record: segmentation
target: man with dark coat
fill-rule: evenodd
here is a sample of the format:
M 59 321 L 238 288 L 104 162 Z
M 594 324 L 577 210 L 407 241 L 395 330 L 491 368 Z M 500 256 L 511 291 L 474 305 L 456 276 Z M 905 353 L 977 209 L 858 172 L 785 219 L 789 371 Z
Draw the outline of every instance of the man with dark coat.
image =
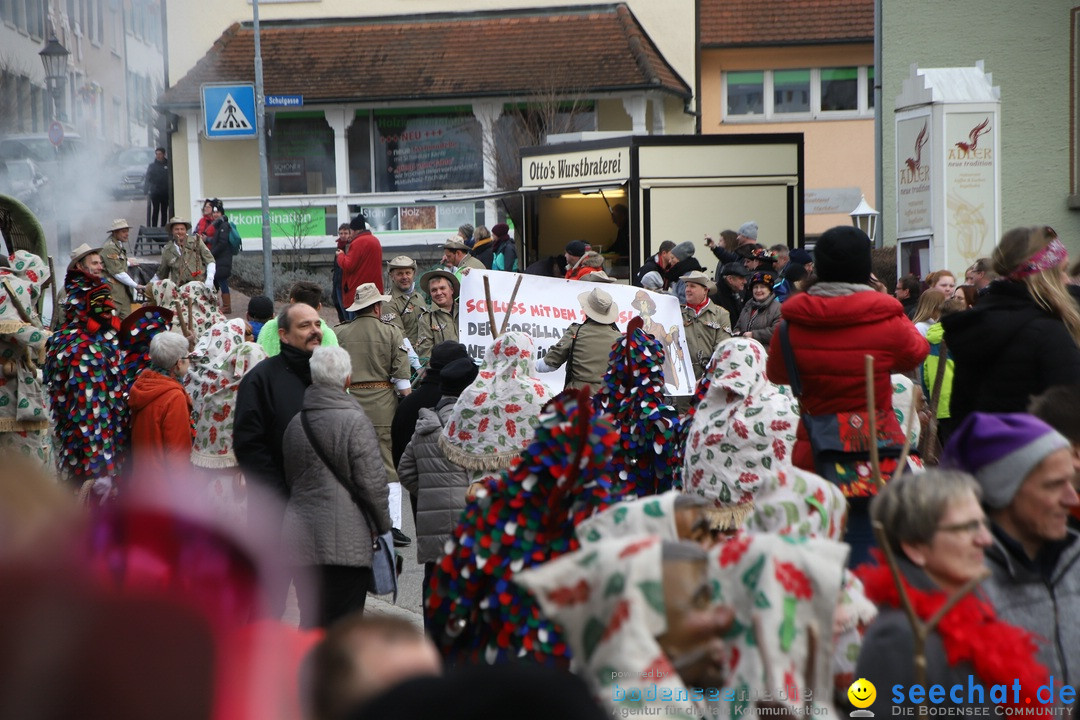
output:
M 148 195 L 147 214 L 147 225 L 151 227 L 159 227 L 164 225 L 166 220 L 169 216 L 169 195 L 170 187 L 169 168 L 164 147 L 158 147 L 155 151 L 155 158 L 148 166 L 145 174 L 144 185 L 144 192 Z
M 401 400 L 394 415 L 391 427 L 392 459 L 395 466 L 399 463 L 402 455 L 412 437 L 420 410 L 424 408 L 433 409 L 442 395 L 440 388 L 440 371 L 449 363 L 460 358 L 468 357 L 468 351 L 465 345 L 455 341 L 445 341 L 434 346 L 429 363 L 418 385 L 411 394 Z
M 319 313 L 307 304 L 293 304 L 286 307 L 277 318 L 281 352 L 258 363 L 241 381 L 237 391 L 233 440 L 233 447 L 238 463 L 248 482 L 273 493 L 282 504 L 289 498 L 285 479 L 283 439 L 290 421 L 301 409 L 305 392 L 311 383 L 309 362 L 314 349 L 320 346 L 322 339 Z M 277 578 L 276 586 L 268 592 L 269 611 L 278 617 L 284 609 L 290 578 Z M 284 506 L 268 511 L 265 518 L 258 518 L 273 526 L 265 528 L 275 539 L 279 533 Z M 258 510 L 249 498 L 249 515 Z
M 666 275 L 667 269 L 671 267 L 677 262 L 673 254 L 676 245 L 673 241 L 665 240 L 660 245 L 657 253 L 646 260 L 639 269 L 634 278 L 633 285 L 657 291 L 667 290 L 668 282 Z
M 747 281 L 751 274 L 741 262 L 731 262 L 724 265 L 720 273 L 720 281 L 710 299 L 719 306 L 727 310 L 729 317 L 737 319 L 741 314 L 743 303 L 743 294 Z

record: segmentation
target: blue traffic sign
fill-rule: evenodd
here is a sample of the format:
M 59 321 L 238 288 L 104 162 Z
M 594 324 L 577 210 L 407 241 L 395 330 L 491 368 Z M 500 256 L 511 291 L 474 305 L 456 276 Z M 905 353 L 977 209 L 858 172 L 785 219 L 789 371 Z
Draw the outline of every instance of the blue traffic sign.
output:
M 202 99 L 205 136 L 209 139 L 243 139 L 256 137 L 256 107 L 254 86 L 250 84 L 208 84 L 202 86 Z

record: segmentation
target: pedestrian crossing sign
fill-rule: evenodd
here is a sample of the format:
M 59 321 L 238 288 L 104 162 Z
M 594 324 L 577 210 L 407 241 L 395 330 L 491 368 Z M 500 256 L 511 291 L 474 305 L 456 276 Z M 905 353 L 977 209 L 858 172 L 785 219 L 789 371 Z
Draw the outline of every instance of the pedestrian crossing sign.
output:
M 254 86 L 249 84 L 207 84 L 202 86 L 202 105 L 204 124 L 204 134 L 209 139 L 246 139 L 256 137 L 256 110 Z

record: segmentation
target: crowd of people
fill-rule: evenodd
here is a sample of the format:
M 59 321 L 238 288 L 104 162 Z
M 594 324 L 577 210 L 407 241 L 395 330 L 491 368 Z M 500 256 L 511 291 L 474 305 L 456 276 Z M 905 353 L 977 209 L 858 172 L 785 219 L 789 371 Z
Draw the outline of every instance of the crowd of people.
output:
M 928 703 L 915 687 L 945 687 L 933 705 L 1072 713 L 1080 680 L 1080 497 L 1080 320 L 1063 243 L 1049 227 L 1014 228 L 958 283 L 949 270 L 899 279 L 891 296 L 872 273 L 870 239 L 856 227 L 832 227 L 808 250 L 761 245 L 755 221 L 705 241 L 718 263 L 713 274 L 696 259 L 694 242 L 663 242 L 632 279 L 638 316 L 622 327 L 603 255 L 579 239 L 524 272 L 595 284 L 572 285 L 583 317 L 540 357 L 533 337 L 515 330 L 496 335 L 480 362 L 458 341 L 461 276 L 472 271 L 519 271 L 509 225 L 464 226 L 443 244 L 441 265 L 418 276 L 416 259 L 400 254 L 384 264 L 382 247 L 362 214 L 340 228 L 331 298 L 342 322 L 331 328 L 321 317 L 323 289 L 300 281 L 276 316 L 270 298 L 252 297 L 245 318 L 229 318 L 232 229 L 219 201 L 208 200 L 198 225 L 174 217 L 156 277 L 142 285 L 127 271 L 127 222 L 115 221 L 102 248 L 76 248 L 63 278 L 62 318 L 51 334 L 35 311 L 49 271 L 30 253 L 16 253 L 0 272 L 8 302 L 0 304 L 1 407 L 12 410 L 0 433 L 13 470 L 0 483 L 0 572 L 16 591 L 0 599 L 0 639 L 17 658 L 46 627 L 99 627 L 103 638 L 70 632 L 0 691 L 0 707 L 33 707 L 45 683 L 75 682 L 73 667 L 93 656 L 81 699 L 88 707 L 164 707 L 166 716 L 231 718 L 530 717 L 816 715 L 848 712 L 853 681 L 877 685 L 872 713 Z M 422 624 L 365 612 L 389 544 L 424 567 Z M 647 309 L 664 292 L 678 298 L 696 386 L 687 397 L 666 394 L 671 361 Z M 553 395 L 541 374 L 566 366 L 565 390 Z M 294 588 L 300 628 L 281 621 Z M 403 533 L 404 487 L 416 538 Z M 41 604 L 63 585 L 65 601 Z

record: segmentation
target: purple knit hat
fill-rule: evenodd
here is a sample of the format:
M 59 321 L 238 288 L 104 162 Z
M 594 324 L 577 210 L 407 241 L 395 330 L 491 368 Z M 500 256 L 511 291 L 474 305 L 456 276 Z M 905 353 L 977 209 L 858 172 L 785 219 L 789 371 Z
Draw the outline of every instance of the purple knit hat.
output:
M 999 509 L 1008 505 L 1029 473 L 1051 453 L 1071 446 L 1067 439 L 1041 420 L 1029 414 L 1019 413 L 993 414 L 976 412 L 969 415 L 954 432 L 945 447 L 940 462 L 941 467 L 963 470 L 975 476 L 982 490 L 984 505 L 992 509 Z

